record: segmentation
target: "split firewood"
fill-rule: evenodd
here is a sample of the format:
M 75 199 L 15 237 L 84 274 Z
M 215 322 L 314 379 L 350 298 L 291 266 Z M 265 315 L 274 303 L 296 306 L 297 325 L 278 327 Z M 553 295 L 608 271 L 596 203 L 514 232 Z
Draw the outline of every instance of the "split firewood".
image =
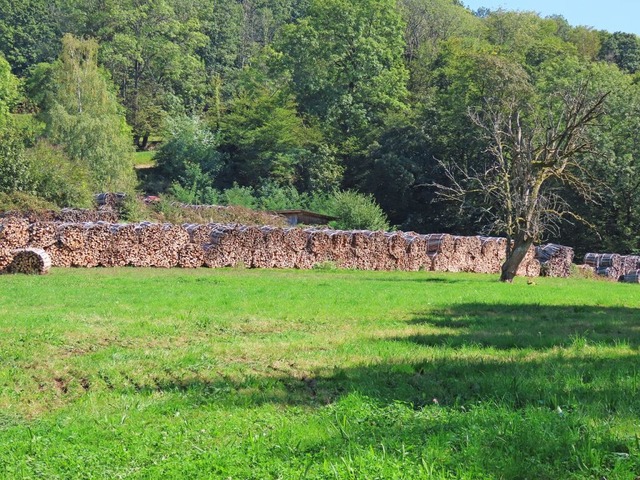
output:
M 14 251 L 12 260 L 6 269 L 8 273 L 19 274 L 47 274 L 50 270 L 52 264 L 50 256 L 42 249 L 38 248 L 27 248 L 25 249 L 19 249 Z

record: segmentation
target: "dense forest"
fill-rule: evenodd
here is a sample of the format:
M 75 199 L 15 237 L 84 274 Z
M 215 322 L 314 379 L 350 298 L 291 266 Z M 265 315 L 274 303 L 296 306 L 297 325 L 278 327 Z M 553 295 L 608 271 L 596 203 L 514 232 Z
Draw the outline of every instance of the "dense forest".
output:
M 330 202 L 382 208 L 391 225 L 406 230 L 463 234 L 505 233 L 488 219 L 495 209 L 479 191 L 469 188 L 463 202 L 449 202 L 440 192 L 457 181 L 452 172 L 485 172 L 495 155 L 496 123 L 508 102 L 517 103 L 518 122 L 529 122 L 531 143 L 539 140 L 536 126 L 554 116 L 554 100 L 580 88 L 604 99 L 603 114 L 587 129 L 588 141 L 574 151 L 581 167 L 548 183 L 572 214 L 556 228 L 540 234 L 575 248 L 623 253 L 640 252 L 640 72 L 640 37 L 573 26 L 560 16 L 542 18 L 534 13 L 467 9 L 460 0 L 0 0 L 0 196 L 24 195 L 60 206 L 87 206 L 97 191 L 161 193 L 187 203 L 242 203 L 267 209 L 306 207 L 324 211 Z M 134 171 L 135 152 L 153 151 L 156 167 Z

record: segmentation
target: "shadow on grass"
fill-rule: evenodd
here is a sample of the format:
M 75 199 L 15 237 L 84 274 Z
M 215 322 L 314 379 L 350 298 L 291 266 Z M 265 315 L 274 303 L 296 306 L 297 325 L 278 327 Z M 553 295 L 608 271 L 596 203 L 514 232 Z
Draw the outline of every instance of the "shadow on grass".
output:
M 377 282 L 384 282 L 401 283 L 405 282 L 422 283 L 448 284 L 461 283 L 468 283 L 468 280 L 462 280 L 454 278 L 444 278 L 437 277 L 433 278 L 374 278 L 370 280 Z
M 306 419 L 321 415 L 323 436 L 305 454 L 325 457 L 350 467 L 351 454 L 372 465 L 393 462 L 410 467 L 421 462 L 443 466 L 447 474 L 437 478 L 602 478 L 616 468 L 617 478 L 633 478 L 640 465 L 636 440 L 609 427 L 619 418 L 636 424 L 640 411 L 640 369 L 637 354 L 627 346 L 638 346 L 640 317 L 638 309 L 586 307 L 546 307 L 519 305 L 494 306 L 466 304 L 439 311 L 422 312 L 409 322 L 416 328 L 435 333 L 379 338 L 364 337 L 359 341 L 371 343 L 370 361 L 354 366 L 323 366 L 314 371 L 302 373 L 288 359 L 279 359 L 277 364 L 246 365 L 246 369 L 227 369 L 195 371 L 159 371 L 152 377 L 107 379 L 100 377 L 109 389 L 121 394 L 141 393 L 167 401 L 170 418 L 178 408 L 176 401 L 196 409 L 213 405 L 253 416 L 259 405 L 274 405 L 279 415 L 287 416 L 289 407 Z M 274 439 L 289 448 L 264 450 L 288 463 L 299 446 L 287 445 L 288 433 Z M 429 478 L 415 473 L 403 478 Z M 294 422 L 275 420 L 288 428 Z M 268 436 L 264 444 L 275 443 Z
M 522 348 L 545 349 L 593 343 L 601 345 L 614 345 L 626 344 L 634 348 L 640 347 L 640 309 L 619 307 L 575 306 L 546 306 L 526 304 L 492 305 L 474 303 L 459 305 L 445 309 L 428 311 L 417 314 L 409 323 L 413 325 L 422 325 L 442 330 L 438 332 L 397 338 L 401 341 L 410 341 L 420 345 L 436 347 L 443 346 L 453 348 L 472 345 L 500 349 Z
M 158 379 L 154 385 L 142 388 L 153 391 L 179 390 L 196 395 L 204 402 L 217 401 L 245 404 L 275 403 L 293 405 L 321 406 L 335 402 L 343 396 L 355 392 L 387 404 L 406 402 L 418 408 L 433 404 L 467 406 L 489 402 L 514 408 L 539 407 L 585 410 L 603 418 L 617 412 L 640 415 L 640 367 L 636 350 L 640 342 L 640 310 L 631 308 L 605 308 L 595 307 L 463 304 L 444 310 L 424 312 L 408 322 L 433 333 L 361 340 L 371 342 L 372 351 L 403 352 L 386 354 L 387 361 L 352 367 L 321 367 L 314 372 L 300 373 L 292 363 L 284 369 L 266 365 L 229 376 L 222 374 L 214 381 L 186 379 Z

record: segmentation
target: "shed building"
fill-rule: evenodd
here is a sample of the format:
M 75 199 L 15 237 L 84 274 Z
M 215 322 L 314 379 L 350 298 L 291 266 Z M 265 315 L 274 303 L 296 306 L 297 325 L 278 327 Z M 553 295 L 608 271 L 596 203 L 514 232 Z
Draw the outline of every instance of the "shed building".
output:
M 312 225 L 327 225 L 329 221 L 336 220 L 336 217 L 329 216 L 305 210 L 282 210 L 274 212 L 275 213 L 285 217 L 289 225 L 294 226 L 299 224 Z

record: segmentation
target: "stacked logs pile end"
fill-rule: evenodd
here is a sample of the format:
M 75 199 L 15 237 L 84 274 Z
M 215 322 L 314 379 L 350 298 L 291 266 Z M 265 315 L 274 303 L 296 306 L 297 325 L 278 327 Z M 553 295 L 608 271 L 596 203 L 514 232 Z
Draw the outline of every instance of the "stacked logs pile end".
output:
M 574 250 L 569 247 L 551 243 L 536 247 L 536 257 L 539 261 L 541 265 L 541 275 L 549 277 L 560 277 L 564 278 L 570 276 L 571 267 L 574 257 Z
M 504 238 L 475 236 L 465 237 L 442 234 L 421 235 L 413 232 L 349 231 L 314 228 L 308 229 L 246 226 L 234 224 L 186 224 L 180 225 L 143 222 L 138 224 L 121 224 L 105 222 L 30 222 L 17 218 L 0 218 L 0 270 L 6 269 L 12 261 L 17 249 L 39 249 L 50 257 L 52 266 L 69 267 L 114 267 L 121 266 L 198 268 L 203 266 L 210 267 L 245 266 L 249 268 L 289 268 L 308 269 L 324 262 L 333 262 L 339 267 L 351 269 L 491 273 L 498 273 L 506 257 L 507 242 Z M 533 246 L 517 274 L 527 276 L 539 276 L 542 269 Z M 562 268 L 557 268 L 554 274 L 562 275 Z
M 28 274 L 32 275 L 37 274 L 43 275 L 48 273 L 52 265 L 51 257 L 43 249 L 35 248 L 16 249 L 13 253 L 13 259 L 6 269 L 7 273 L 18 274 Z
M 625 256 L 613 253 L 587 253 L 584 258 L 584 264 L 581 268 L 589 271 L 603 278 L 615 281 L 620 281 L 630 283 L 640 283 L 640 256 L 632 255 Z

